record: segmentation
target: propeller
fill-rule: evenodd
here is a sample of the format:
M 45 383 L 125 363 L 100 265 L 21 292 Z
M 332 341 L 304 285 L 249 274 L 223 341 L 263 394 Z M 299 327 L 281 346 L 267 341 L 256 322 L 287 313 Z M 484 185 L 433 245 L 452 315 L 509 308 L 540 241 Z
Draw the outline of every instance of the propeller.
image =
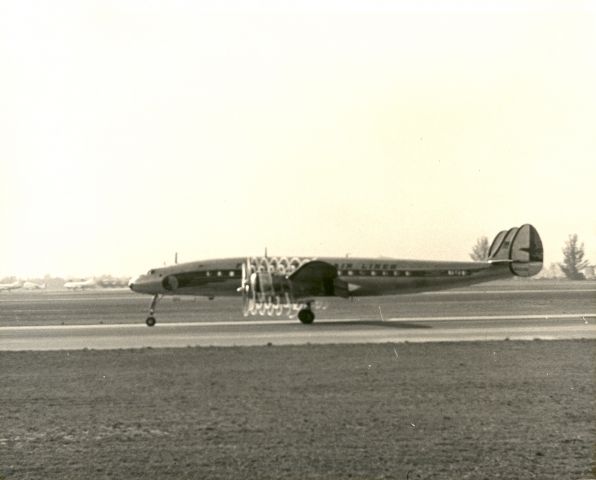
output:
M 251 304 L 251 300 L 253 300 L 253 304 L 254 306 L 255 291 L 254 287 L 255 279 L 253 279 L 252 265 L 251 264 L 250 257 L 247 257 L 245 261 L 242 264 L 242 275 L 241 286 L 236 290 L 242 293 L 243 305 L 243 315 L 248 316 L 251 312 L 252 308 Z M 252 295 L 248 295 L 251 293 L 252 291 Z

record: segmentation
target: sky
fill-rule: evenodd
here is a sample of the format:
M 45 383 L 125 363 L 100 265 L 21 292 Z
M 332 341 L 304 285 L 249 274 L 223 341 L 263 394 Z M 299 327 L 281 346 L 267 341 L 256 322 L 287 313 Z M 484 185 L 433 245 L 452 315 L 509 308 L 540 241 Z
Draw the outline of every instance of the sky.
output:
M 569 234 L 576 233 L 585 244 L 587 258 L 596 261 L 596 2 L 552 1 L 275 1 L 58 0 L 53 2 L 12 0 L 0 3 L 0 277 L 134 275 L 173 260 L 176 251 L 180 261 L 261 254 L 267 246 L 269 255 L 356 256 L 465 260 L 478 237 L 531 222 L 543 237 L 546 263 L 562 261 L 561 250 Z

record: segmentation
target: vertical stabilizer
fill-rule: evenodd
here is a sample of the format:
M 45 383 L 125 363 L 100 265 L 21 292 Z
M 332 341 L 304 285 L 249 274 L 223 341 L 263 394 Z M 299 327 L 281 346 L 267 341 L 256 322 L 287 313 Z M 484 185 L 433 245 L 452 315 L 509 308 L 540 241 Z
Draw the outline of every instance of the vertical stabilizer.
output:
M 489 256 L 488 261 L 494 263 L 505 262 L 509 263 L 511 271 L 514 275 L 527 277 L 535 275 L 541 270 L 543 262 L 543 246 L 539 235 L 536 229 L 530 224 L 525 224 L 518 228 L 514 227 L 507 231 L 503 231 L 499 232 L 493 241 L 489 250 Z
M 513 240 L 511 247 L 510 258 L 512 261 L 510 268 L 515 275 L 522 276 L 533 276 L 541 271 L 543 263 L 543 246 L 539 235 L 535 228 L 531 225 L 525 223 L 518 231 Z
M 489 261 L 506 261 L 510 260 L 510 255 L 511 245 L 515 236 L 519 229 L 516 227 L 509 229 L 503 236 L 501 231 L 494 240 L 489 253 Z
M 491 244 L 487 257 L 490 259 L 494 255 L 501 245 L 508 231 L 506 230 L 501 230 L 496 236 Z

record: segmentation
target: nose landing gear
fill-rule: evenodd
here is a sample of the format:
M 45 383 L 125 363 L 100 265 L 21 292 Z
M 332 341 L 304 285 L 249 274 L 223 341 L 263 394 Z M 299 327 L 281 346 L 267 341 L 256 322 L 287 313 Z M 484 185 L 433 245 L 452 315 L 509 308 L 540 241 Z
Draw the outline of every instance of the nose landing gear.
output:
M 147 326 L 152 327 L 156 324 L 156 318 L 155 320 L 154 314 L 155 308 L 157 303 L 160 298 L 160 294 L 155 294 L 150 305 L 149 311 L 149 315 L 146 319 L 146 324 Z

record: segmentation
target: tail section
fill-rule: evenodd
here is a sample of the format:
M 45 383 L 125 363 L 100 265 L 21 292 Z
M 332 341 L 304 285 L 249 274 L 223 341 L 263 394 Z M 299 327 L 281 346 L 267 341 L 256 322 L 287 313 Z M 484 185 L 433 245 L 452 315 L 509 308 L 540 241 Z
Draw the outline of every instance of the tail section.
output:
M 509 263 L 511 271 L 514 275 L 526 277 L 532 276 L 540 272 L 543 262 L 543 246 L 539 235 L 537 231 L 532 225 L 525 224 L 520 227 L 514 227 L 507 231 L 502 231 L 497 234 L 491 245 L 489 250 L 488 261 L 492 263 Z

